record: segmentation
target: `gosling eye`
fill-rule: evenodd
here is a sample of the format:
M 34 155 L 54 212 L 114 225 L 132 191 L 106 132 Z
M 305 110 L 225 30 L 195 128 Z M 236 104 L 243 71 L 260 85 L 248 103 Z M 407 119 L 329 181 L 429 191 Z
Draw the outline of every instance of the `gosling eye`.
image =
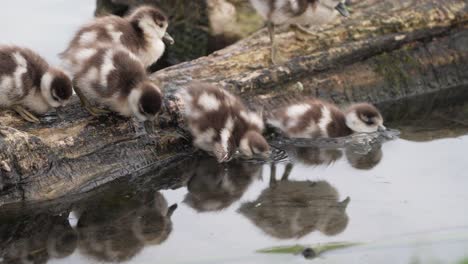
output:
M 373 119 L 368 118 L 367 120 L 364 120 L 365 124 L 369 125 L 370 126 L 374 125 L 375 123 Z
M 361 116 L 361 119 L 365 124 L 370 126 L 375 124 L 375 123 L 374 119 L 367 116 Z
M 157 27 L 162 28 L 164 27 L 164 24 L 162 22 L 156 21 L 155 23 Z

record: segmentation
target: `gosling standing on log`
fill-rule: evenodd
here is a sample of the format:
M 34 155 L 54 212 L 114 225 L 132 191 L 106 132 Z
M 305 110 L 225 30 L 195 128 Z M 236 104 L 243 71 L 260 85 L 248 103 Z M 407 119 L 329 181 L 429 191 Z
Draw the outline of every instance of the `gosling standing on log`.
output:
M 274 31 L 275 25 L 288 25 L 295 24 L 302 32 L 309 32 L 301 27 L 303 25 L 318 25 L 331 22 L 335 18 L 338 13 L 348 18 L 349 14 L 343 0 L 250 0 L 253 6 L 260 15 L 266 20 L 271 42 L 271 59 L 272 63 L 277 64 L 277 49 L 274 37 L 275 32 Z
M 81 63 L 75 56 L 77 55 L 77 50 L 98 44 L 103 44 L 122 45 L 138 56 L 146 68 L 156 62 L 163 54 L 166 47 L 165 43 L 173 44 L 174 40 L 166 31 L 168 24 L 168 19 L 162 11 L 154 7 L 147 6 L 143 6 L 136 9 L 126 17 L 110 16 L 96 19 L 89 24 L 83 27 L 78 31 L 66 50 L 61 55 L 62 59 L 69 70 L 73 71 L 76 65 Z
M 386 129 L 383 125 L 383 119 L 379 111 L 372 105 L 365 103 L 354 104 L 344 113 L 334 105 L 320 100 L 313 99 L 308 101 L 291 105 L 273 112 L 272 116 L 268 118 L 267 123 L 279 129 L 291 138 L 316 138 L 320 137 L 331 138 L 347 136 L 355 132 L 360 133 L 369 133 Z
M 238 149 L 246 157 L 261 156 L 265 158 L 269 156 L 270 149 L 268 144 L 262 135 L 262 131 L 264 127 L 263 121 L 257 114 L 248 111 L 240 99 L 224 90 L 208 84 L 195 83 L 179 94 L 184 103 L 185 109 L 185 114 L 190 129 L 194 138 L 194 144 L 195 146 L 212 154 L 216 157 L 219 163 L 225 162 L 230 160 Z
M 160 112 L 163 102 L 162 90 L 148 79 L 144 66 L 134 54 L 122 47 L 106 47 L 100 46 L 94 49 L 86 49 L 87 58 L 83 60 L 83 67 L 76 73 L 73 81 L 75 90 L 80 99 L 83 106 L 93 115 L 105 114 L 109 111 L 92 106 L 91 103 L 96 103 L 107 107 L 123 116 L 133 116 L 142 121 L 153 121 Z
M 6 108 L 13 109 L 25 119 L 30 122 L 39 123 L 39 119 L 31 112 L 42 114 L 53 108 L 64 106 L 68 101 L 72 94 L 72 84 L 68 76 L 58 69 L 52 67 L 41 57 L 30 49 L 13 46 L 0 46 L 0 108 Z

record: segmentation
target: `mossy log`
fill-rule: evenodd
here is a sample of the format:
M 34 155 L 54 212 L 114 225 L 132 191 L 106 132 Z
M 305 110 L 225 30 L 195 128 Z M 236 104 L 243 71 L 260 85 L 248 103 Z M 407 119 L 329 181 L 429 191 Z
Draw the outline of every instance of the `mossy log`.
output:
M 29 201 L 43 201 L 70 194 L 82 193 L 119 177 L 132 174 L 142 174 L 150 170 L 156 170 L 193 151 L 185 137 L 176 137 L 174 132 L 184 128 L 184 122 L 179 110 L 183 107 L 174 94 L 193 80 L 200 80 L 217 84 L 239 95 L 254 109 L 268 110 L 285 103 L 313 96 L 330 100 L 340 104 L 353 101 L 368 101 L 376 103 L 386 103 L 403 98 L 445 90 L 466 90 L 461 87 L 468 87 L 468 5 L 466 0 L 448 0 L 368 1 L 354 4 L 352 18 L 339 20 L 335 23 L 316 29 L 314 35 L 299 35 L 285 28 L 278 32 L 277 38 L 284 63 L 275 66 L 268 64 L 269 44 L 268 34 L 264 29 L 241 41 L 209 56 L 173 66 L 155 73 L 151 77 L 165 90 L 170 116 L 168 122 L 162 122 L 153 134 L 147 134 L 141 125 L 133 121 L 116 117 L 93 118 L 82 109 L 76 97 L 60 119 L 53 116 L 43 117 L 40 125 L 26 123 L 18 118 L 16 114 L 6 111 L 0 112 L 0 205 Z

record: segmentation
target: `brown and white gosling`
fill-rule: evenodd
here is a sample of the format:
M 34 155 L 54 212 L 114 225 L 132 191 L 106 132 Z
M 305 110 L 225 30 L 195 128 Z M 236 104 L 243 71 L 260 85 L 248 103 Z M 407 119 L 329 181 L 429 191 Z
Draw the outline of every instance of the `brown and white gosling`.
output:
M 191 86 L 181 92 L 179 96 L 184 103 L 185 109 L 185 114 L 189 128 L 194 138 L 194 145 L 199 148 L 215 156 L 220 163 L 228 161 L 233 157 L 237 150 L 244 156 L 248 158 L 255 156 L 261 156 L 265 158 L 269 156 L 270 148 L 262 133 L 264 126 L 262 119 L 256 114 L 247 110 L 243 103 L 238 98 L 224 90 L 209 84 L 199 83 L 193 83 Z
M 107 110 L 96 108 L 92 103 L 105 106 L 125 117 L 135 116 L 139 121 L 153 121 L 159 115 L 163 102 L 163 96 L 161 90 L 148 79 L 145 69 L 139 58 L 123 47 L 98 47 L 94 49 L 89 49 L 89 57 L 83 61 L 83 67 L 76 73 L 73 81 L 75 90 L 80 99 L 82 104 L 91 114 L 95 116 L 109 112 Z
M 168 25 L 168 18 L 162 11 L 154 7 L 146 6 L 142 6 L 137 8 L 126 17 L 109 16 L 98 18 L 81 28 L 76 34 L 65 51 L 60 54 L 66 66 L 72 70 L 77 63 L 76 58 L 77 53 L 76 51 L 85 47 L 94 46 L 98 44 L 103 44 L 122 45 L 138 56 L 146 68 L 156 62 L 164 53 L 167 43 L 172 45 L 174 42 L 173 38 L 166 32 Z
M 345 0 L 249 0 L 258 13 L 267 21 L 267 25 L 270 37 L 271 47 L 271 60 L 275 65 L 277 62 L 277 49 L 274 37 L 275 32 L 274 31 L 276 25 L 297 25 L 297 28 L 304 32 L 311 33 L 302 27 L 302 25 L 318 25 L 331 22 L 339 14 L 348 17 L 349 13 L 346 8 Z
M 294 138 L 316 138 L 320 137 L 331 138 L 347 136 L 355 132 L 360 133 L 369 133 L 386 129 L 383 125 L 383 119 L 379 111 L 373 105 L 365 103 L 352 104 L 345 113 L 332 104 L 317 99 L 313 99 L 308 101 L 287 106 L 272 113 L 272 116 L 268 118 L 267 123 L 279 129 L 289 137 Z
M 37 123 L 41 121 L 32 113 L 42 114 L 48 111 L 52 108 L 57 108 L 66 105 L 72 94 L 72 83 L 68 76 L 62 71 L 52 67 L 39 55 L 29 49 L 16 46 L 6 46 L 0 45 L 0 108 L 13 109 L 27 121 Z

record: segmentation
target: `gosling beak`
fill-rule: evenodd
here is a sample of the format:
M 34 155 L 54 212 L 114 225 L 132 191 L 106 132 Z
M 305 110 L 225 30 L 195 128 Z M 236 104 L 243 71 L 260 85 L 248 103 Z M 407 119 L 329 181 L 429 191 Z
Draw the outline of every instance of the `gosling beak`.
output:
M 174 40 L 167 31 L 163 37 L 163 41 L 165 44 L 172 45 L 176 42 Z
M 345 4 L 343 3 L 339 3 L 335 8 L 341 15 L 345 17 L 349 17 L 350 15 L 350 14 Z
M 387 130 L 387 128 L 385 126 L 381 125 L 378 127 L 378 131 L 381 132 L 383 132 Z
M 63 120 L 65 115 L 64 108 L 66 107 L 62 106 L 58 106 L 60 107 L 55 108 L 56 115 L 61 119 Z
M 218 157 L 218 163 L 222 163 L 230 161 L 232 157 L 228 154 L 230 153 L 225 153 L 227 154 L 222 155 L 224 156 Z

